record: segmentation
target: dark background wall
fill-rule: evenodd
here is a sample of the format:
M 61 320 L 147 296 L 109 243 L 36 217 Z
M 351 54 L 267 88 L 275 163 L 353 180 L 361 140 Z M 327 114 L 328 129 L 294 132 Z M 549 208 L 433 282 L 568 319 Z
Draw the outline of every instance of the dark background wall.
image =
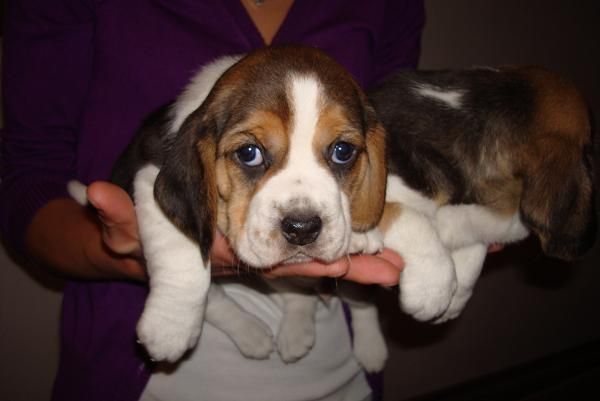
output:
M 529 241 L 490 256 L 472 299 L 463 314 L 457 321 L 438 327 L 418 324 L 398 315 L 394 305 L 396 295 L 386 294 L 386 320 L 392 353 L 385 376 L 385 400 L 398 400 L 423 394 L 501 371 L 508 368 L 600 340 L 600 250 L 598 244 L 587 258 L 573 265 L 564 264 L 542 257 L 536 243 Z M 570 77 L 585 94 L 596 117 L 600 116 L 600 2 L 595 0 L 577 1 L 527 0 L 480 1 L 470 0 L 428 0 L 426 4 L 428 14 L 422 49 L 421 68 L 453 68 L 505 64 L 540 64 Z

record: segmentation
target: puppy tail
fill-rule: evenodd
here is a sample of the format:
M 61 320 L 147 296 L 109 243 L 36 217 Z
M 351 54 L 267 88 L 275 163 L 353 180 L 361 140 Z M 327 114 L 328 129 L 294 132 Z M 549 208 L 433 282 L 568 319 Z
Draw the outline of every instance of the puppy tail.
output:
M 87 186 L 79 181 L 75 180 L 70 180 L 67 184 L 67 191 L 71 197 L 81 205 L 86 207 L 89 203 L 87 196 Z

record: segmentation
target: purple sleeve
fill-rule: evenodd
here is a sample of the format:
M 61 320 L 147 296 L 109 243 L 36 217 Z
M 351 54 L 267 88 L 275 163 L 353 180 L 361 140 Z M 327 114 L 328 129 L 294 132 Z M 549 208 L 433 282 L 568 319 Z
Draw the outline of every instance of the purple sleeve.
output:
M 371 81 L 373 83 L 377 83 L 396 69 L 416 68 L 419 60 L 422 31 L 425 23 L 425 15 L 424 4 L 422 0 L 387 0 L 385 7 L 384 23 L 380 32 L 381 36 L 375 51 L 375 60 L 377 60 Z
M 36 211 L 51 199 L 66 196 L 65 182 L 73 176 L 76 154 L 78 125 L 92 68 L 93 13 L 90 6 L 83 1 L 69 0 L 56 1 L 40 0 L 15 0 L 7 4 L 5 22 L 3 60 L 4 127 L 1 134 L 0 173 L 0 227 L 3 240 L 20 253 L 25 251 L 24 240 L 26 229 Z

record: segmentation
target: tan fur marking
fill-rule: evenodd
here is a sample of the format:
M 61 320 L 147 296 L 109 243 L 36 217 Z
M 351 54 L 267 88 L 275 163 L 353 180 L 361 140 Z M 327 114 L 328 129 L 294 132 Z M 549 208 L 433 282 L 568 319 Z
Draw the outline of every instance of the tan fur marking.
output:
M 365 141 L 360 132 L 359 127 L 354 127 L 351 123 L 343 106 L 333 102 L 329 102 L 326 106 L 322 108 L 316 127 L 316 135 L 314 141 L 315 154 L 320 154 L 332 144 L 338 140 L 342 140 L 353 144 L 362 149 L 365 145 Z
M 196 148 L 200 159 L 204 168 L 204 183 L 201 184 L 206 186 L 207 193 L 205 205 L 198 205 L 198 207 L 208 207 L 210 211 L 208 215 L 210 219 L 209 227 L 216 228 L 217 219 L 218 191 L 216 185 L 215 159 L 216 145 L 211 136 L 205 136 L 198 141 Z
M 402 212 L 402 206 L 400 203 L 390 202 L 386 202 L 384 208 L 381 219 L 378 225 L 378 229 L 380 230 L 382 234 L 386 234 L 389 229 L 391 225 L 399 216 Z
M 385 194 L 385 177 L 386 171 L 384 130 L 379 124 L 363 136 L 359 127 L 354 126 L 347 114 L 348 108 L 331 101 L 323 107 L 316 126 L 317 133 L 313 144 L 314 152 L 324 167 L 329 168 L 326 160 L 318 156 L 325 153 L 334 142 L 343 141 L 353 144 L 359 153 L 352 169 L 342 178 L 340 185 L 350 200 L 351 204 L 352 226 L 354 231 L 364 231 L 370 229 L 376 224 L 381 216 Z
M 520 70 L 521 74 L 527 77 L 536 89 L 536 108 L 535 125 L 538 133 L 544 135 L 549 132 L 558 132 L 580 144 L 587 143 L 590 139 L 590 126 L 587 105 L 581 94 L 573 84 L 566 79 L 555 73 L 538 68 L 531 67 Z
M 263 110 L 257 110 L 250 113 L 249 117 L 233 127 L 224 134 L 219 145 L 219 158 L 217 162 L 217 184 L 221 198 L 219 214 L 219 227 L 222 231 L 226 231 L 230 240 L 234 245 L 241 230 L 245 224 L 250 202 L 255 194 L 284 163 L 289 142 L 287 123 L 277 114 L 271 111 Z M 235 151 L 245 144 L 257 144 L 268 154 L 272 164 L 263 177 L 255 182 L 249 182 L 246 175 L 235 159 Z
M 367 144 L 363 159 L 359 176 L 361 177 L 357 186 L 352 193 L 351 200 L 352 227 L 354 231 L 365 231 L 373 227 L 379 222 L 383 209 L 385 198 L 387 171 L 387 167 L 385 159 L 385 131 L 381 125 L 377 123 L 377 126 L 368 132 L 366 140 Z
M 519 204 L 522 191 L 522 180 L 512 177 L 511 178 L 501 179 L 495 179 L 487 180 L 478 187 L 482 198 L 479 203 L 493 209 L 501 215 L 510 216 L 514 215 L 519 210 Z
M 438 206 L 442 206 L 448 204 L 450 201 L 450 196 L 451 195 L 441 190 L 435 194 L 433 198 L 433 200 Z

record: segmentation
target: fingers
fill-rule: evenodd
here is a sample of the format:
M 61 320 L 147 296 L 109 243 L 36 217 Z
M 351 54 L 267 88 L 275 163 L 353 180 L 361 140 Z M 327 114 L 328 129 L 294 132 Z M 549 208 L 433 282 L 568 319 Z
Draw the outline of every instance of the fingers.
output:
M 268 277 L 303 276 L 316 277 L 325 277 L 342 278 L 364 284 L 377 284 L 385 286 L 390 286 L 398 284 L 400 272 L 404 264 L 402 259 L 397 253 L 385 248 L 382 252 L 376 255 L 356 255 L 341 259 L 329 264 L 318 262 L 284 265 L 278 266 L 264 274 Z
M 493 253 L 498 252 L 504 249 L 504 245 L 502 244 L 495 243 L 488 246 L 488 253 Z
M 398 284 L 400 273 L 404 265 L 402 258 L 395 252 L 385 248 L 381 253 L 374 255 L 360 255 L 351 257 L 351 267 L 348 274 L 343 278 L 363 284 L 376 284 L 384 286 L 393 286 Z
M 216 232 L 213 242 L 210 255 L 211 265 L 213 266 L 213 271 L 216 272 L 220 270 L 229 270 L 227 269 L 215 269 L 214 267 L 219 267 L 219 268 L 235 266 L 239 264 L 239 262 L 232 251 L 229 243 L 225 237 L 220 232 Z
M 298 276 L 313 277 L 330 277 L 334 278 L 343 277 L 348 274 L 350 267 L 350 262 L 349 258 L 341 258 L 329 264 L 316 261 L 295 264 L 281 265 L 275 267 L 271 270 L 263 272 L 265 276 L 273 278 L 280 277 Z
M 91 184 L 88 188 L 87 193 L 88 199 L 92 205 L 96 208 L 98 216 L 102 225 L 103 239 L 107 247 L 112 251 L 121 255 L 129 255 L 137 257 L 141 257 L 141 246 L 138 235 L 137 220 L 132 200 L 126 192 L 121 188 L 113 184 L 106 182 L 99 181 Z

